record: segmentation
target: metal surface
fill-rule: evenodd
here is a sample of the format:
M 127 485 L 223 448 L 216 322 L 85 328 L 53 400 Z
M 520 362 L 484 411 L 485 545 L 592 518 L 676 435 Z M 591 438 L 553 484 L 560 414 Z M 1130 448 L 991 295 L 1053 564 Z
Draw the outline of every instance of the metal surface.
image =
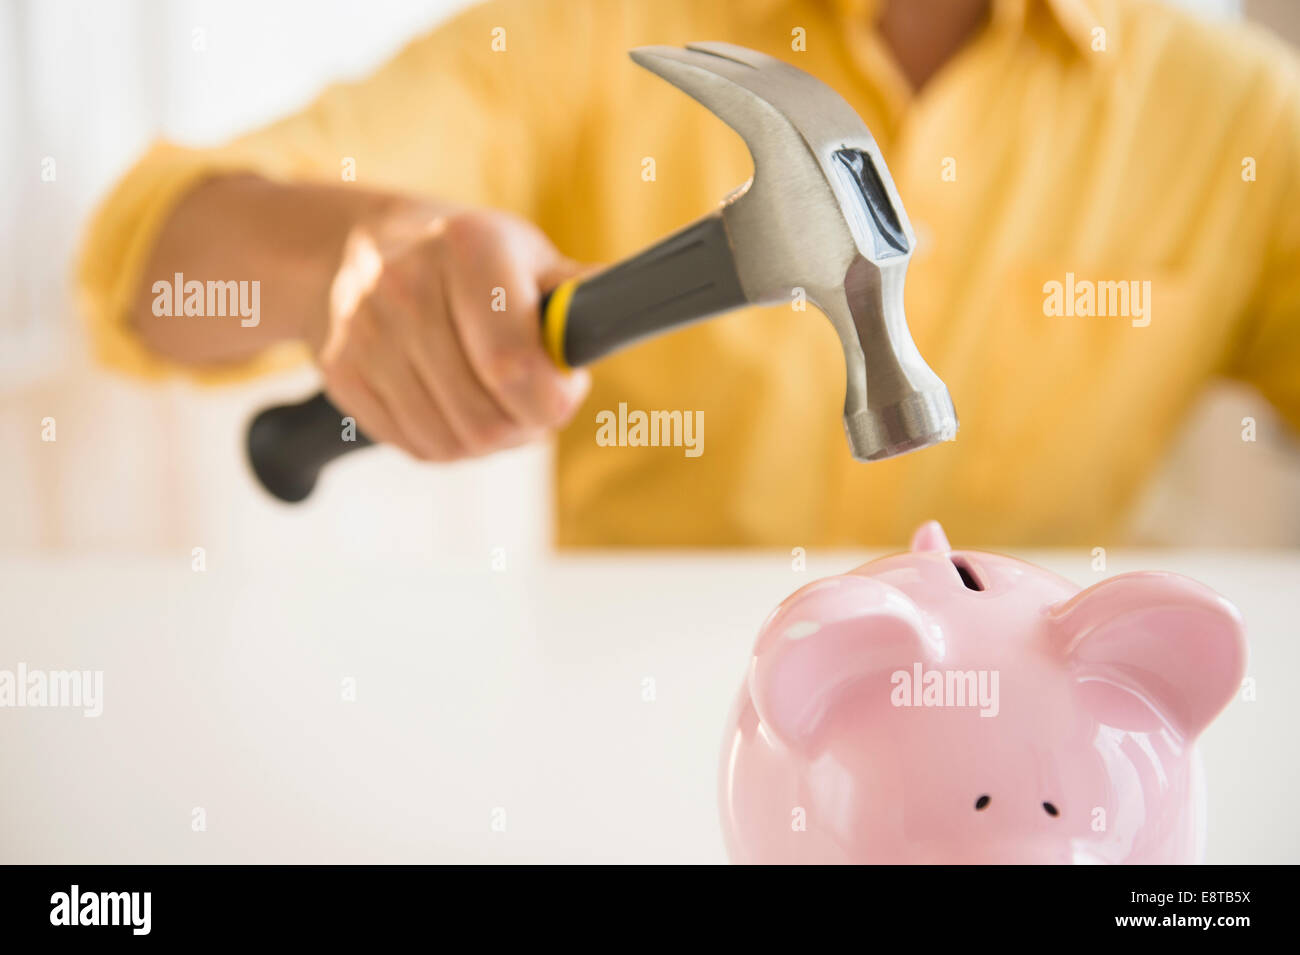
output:
M 754 163 L 753 178 L 725 199 L 722 212 L 745 298 L 756 305 L 790 301 L 796 287 L 831 320 L 841 340 L 846 366 L 845 429 L 855 458 L 877 460 L 953 439 L 959 424 L 947 388 L 919 354 L 905 321 L 902 286 L 916 239 L 877 144 L 858 115 L 837 93 L 815 78 L 772 57 L 726 43 L 698 43 L 685 47 L 649 46 L 631 50 L 633 60 L 683 90 L 722 119 L 746 141 Z

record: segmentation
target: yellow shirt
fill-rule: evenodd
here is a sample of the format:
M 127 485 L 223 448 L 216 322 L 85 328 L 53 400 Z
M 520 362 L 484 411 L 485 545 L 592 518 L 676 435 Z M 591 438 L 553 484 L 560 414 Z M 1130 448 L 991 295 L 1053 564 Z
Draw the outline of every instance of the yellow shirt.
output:
M 1223 373 L 1253 382 L 1295 425 L 1300 425 L 1300 86 L 1290 51 L 1247 26 L 1207 25 L 1161 5 L 1133 0 L 995 2 L 989 25 L 916 94 L 873 31 L 870 4 L 825 0 L 499 0 L 470 10 L 411 44 L 373 77 L 330 88 L 305 111 L 216 151 L 158 145 L 128 174 L 95 217 L 80 276 L 99 352 L 106 361 L 143 374 L 168 371 L 128 334 L 124 314 L 154 236 L 178 195 L 217 168 L 337 181 L 346 159 L 354 162 L 358 183 L 501 207 L 538 222 L 566 254 L 583 261 L 614 261 L 704 213 L 750 175 L 749 155 L 736 135 L 692 99 L 627 60 L 630 46 L 724 39 L 783 58 L 827 82 L 854 106 L 879 141 L 919 239 L 906 284 L 906 311 L 920 351 L 949 387 L 963 425 L 955 443 L 869 465 L 852 461 L 842 429 L 843 363 L 837 338 L 820 313 L 783 307 L 745 310 L 650 341 L 596 364 L 591 398 L 558 440 L 556 536 L 560 546 L 899 544 L 923 518 L 939 518 L 953 540 L 972 545 L 1108 542 L 1206 380 Z M 597 445 L 597 414 L 627 409 L 702 412 L 704 453 L 692 458 L 679 447 L 622 448 Z M 1127 311 L 1104 291 L 1089 309 L 1086 287 L 1136 281 Z M 250 371 L 244 368 L 207 370 L 205 378 Z M 254 364 L 263 369 L 285 360 L 282 352 Z

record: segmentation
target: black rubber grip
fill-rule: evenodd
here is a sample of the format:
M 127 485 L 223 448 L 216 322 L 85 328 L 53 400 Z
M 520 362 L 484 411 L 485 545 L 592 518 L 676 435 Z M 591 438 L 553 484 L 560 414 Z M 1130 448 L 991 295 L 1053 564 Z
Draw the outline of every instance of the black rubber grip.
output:
M 572 367 L 584 365 L 645 337 L 746 304 L 722 216 L 716 212 L 671 235 L 650 248 L 578 283 L 569 302 L 564 327 L 564 359 Z M 313 491 L 322 467 L 342 455 L 374 443 L 358 430 L 353 441 L 344 440 L 343 414 L 322 392 L 299 404 L 275 406 L 258 413 L 248 429 L 247 448 L 251 467 L 264 488 L 282 501 L 294 503 L 304 500 Z M 540 311 L 545 316 L 550 293 L 542 296 Z
M 747 303 L 735 267 L 731 248 L 721 213 L 714 213 L 694 223 L 641 252 L 583 280 L 577 285 L 568 309 L 564 349 L 565 360 L 572 368 L 585 365 L 639 340 Z
M 296 503 L 305 499 L 314 489 L 320 470 L 331 461 L 351 451 L 372 445 L 373 441 L 353 424 L 346 430 L 343 421 L 345 415 L 321 392 L 304 402 L 270 407 L 259 413 L 250 424 L 247 435 L 247 451 L 251 467 L 265 489 L 283 502 Z

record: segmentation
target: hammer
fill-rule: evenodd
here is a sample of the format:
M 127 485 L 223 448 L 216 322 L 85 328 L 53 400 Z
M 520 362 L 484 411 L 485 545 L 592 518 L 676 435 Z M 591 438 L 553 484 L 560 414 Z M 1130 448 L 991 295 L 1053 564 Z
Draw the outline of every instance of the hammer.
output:
M 855 459 L 877 461 L 955 438 L 958 422 L 947 388 L 920 356 L 906 324 L 903 299 L 905 273 L 915 244 L 914 234 L 876 141 L 848 103 L 821 81 L 773 57 L 725 43 L 696 43 L 683 48 L 649 45 L 631 50 L 631 59 L 686 92 L 733 128 L 746 141 L 755 167 L 752 177 L 723 200 L 721 207 L 636 255 L 589 277 L 567 280 L 542 298 L 542 340 L 560 367 L 580 367 L 639 340 L 697 320 L 744 306 L 792 301 L 799 290 L 828 317 L 840 338 L 846 367 L 845 430 Z M 269 492 L 286 502 L 302 501 L 312 492 L 321 467 L 335 458 L 372 442 L 361 433 L 342 428 L 342 413 L 321 393 L 300 404 L 271 407 L 257 415 L 248 430 L 248 454 L 255 474 Z

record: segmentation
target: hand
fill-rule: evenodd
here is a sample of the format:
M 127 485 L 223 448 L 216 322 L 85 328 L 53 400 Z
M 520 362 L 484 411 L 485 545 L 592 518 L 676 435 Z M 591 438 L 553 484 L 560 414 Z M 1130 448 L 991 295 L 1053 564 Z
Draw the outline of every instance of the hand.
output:
M 501 212 L 467 211 L 438 214 L 420 205 L 406 205 L 352 231 L 330 291 L 329 315 L 306 335 L 316 352 L 329 398 L 376 441 L 393 444 L 422 460 L 446 462 L 524 444 L 569 421 L 590 388 L 586 371 L 561 372 L 543 349 L 538 305 L 541 294 L 580 269 L 562 256 L 536 227 Z

